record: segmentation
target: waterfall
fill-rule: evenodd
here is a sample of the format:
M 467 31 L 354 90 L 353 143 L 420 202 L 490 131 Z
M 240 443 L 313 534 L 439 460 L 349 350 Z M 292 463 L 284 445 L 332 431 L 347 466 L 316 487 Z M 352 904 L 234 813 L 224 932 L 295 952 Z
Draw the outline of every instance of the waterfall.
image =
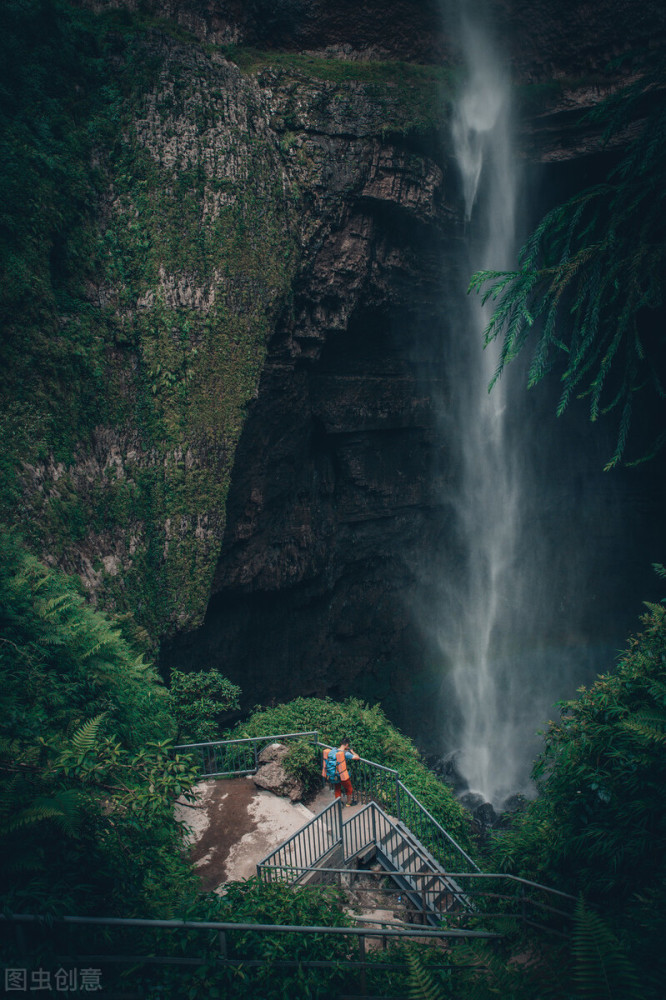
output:
M 451 501 L 455 514 L 459 560 L 446 585 L 448 610 L 437 640 L 450 670 L 449 679 L 461 719 L 459 767 L 471 788 L 497 805 L 512 792 L 528 793 L 534 731 L 549 711 L 536 682 L 544 673 L 539 639 L 525 623 L 535 618 L 543 625 L 540 574 L 544 560 L 537 531 L 529 537 L 530 512 L 534 492 L 520 410 L 524 386 L 514 386 L 514 372 L 507 372 L 489 394 L 488 386 L 498 363 L 498 345 L 483 348 L 483 332 L 489 317 L 477 298 L 466 298 L 463 285 L 453 343 L 451 390 L 457 447 L 457 488 Z M 460 39 L 466 66 L 466 81 L 453 109 L 452 139 L 462 182 L 470 258 L 468 270 L 511 267 L 515 254 L 516 208 L 520 177 L 512 142 L 510 75 L 476 11 L 473 17 L 462 16 Z
M 458 41 L 464 58 L 465 81 L 453 106 L 451 134 L 465 208 L 465 233 L 446 269 L 444 299 L 447 320 L 445 372 L 448 391 L 441 408 L 442 448 L 447 465 L 442 476 L 442 551 L 428 557 L 431 605 L 424 601 L 426 621 L 442 670 L 442 749 L 459 751 L 457 765 L 470 787 L 499 808 L 511 793 L 532 794 L 530 767 L 541 746 L 540 732 L 557 713 L 556 702 L 573 697 L 577 687 L 610 666 L 625 634 L 607 609 L 618 605 L 621 562 L 631 567 L 630 548 L 619 550 L 617 540 L 629 523 L 616 481 L 601 473 L 603 440 L 592 436 L 587 422 L 554 421 L 552 392 L 548 386 L 527 394 L 523 360 L 513 361 L 490 393 L 487 388 L 497 368 L 499 345 L 483 346 L 483 332 L 490 316 L 477 297 L 465 295 L 470 274 L 476 270 L 513 268 L 518 234 L 528 226 L 524 178 L 513 140 L 510 73 L 487 23 L 483 0 L 458 0 L 463 4 Z

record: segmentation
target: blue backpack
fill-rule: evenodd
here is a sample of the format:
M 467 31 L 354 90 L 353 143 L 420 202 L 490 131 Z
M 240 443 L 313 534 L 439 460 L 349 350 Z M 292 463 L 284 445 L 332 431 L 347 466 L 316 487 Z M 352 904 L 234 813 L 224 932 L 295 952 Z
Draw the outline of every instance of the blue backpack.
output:
M 330 750 L 326 760 L 326 774 L 327 780 L 333 783 L 338 782 L 338 774 L 337 767 L 336 750 Z

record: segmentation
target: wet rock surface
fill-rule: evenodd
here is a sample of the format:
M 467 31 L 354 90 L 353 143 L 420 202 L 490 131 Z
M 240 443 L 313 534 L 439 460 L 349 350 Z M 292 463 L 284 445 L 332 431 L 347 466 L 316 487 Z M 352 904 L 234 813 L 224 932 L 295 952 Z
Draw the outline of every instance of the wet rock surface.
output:
M 176 815 L 191 828 L 185 842 L 193 864 L 201 878 L 203 891 L 221 890 L 225 882 L 245 879 L 256 876 L 256 864 L 313 817 L 301 803 L 293 803 L 264 789 L 257 788 L 250 777 L 203 782 L 195 788 L 197 794 L 196 807 L 177 806 Z

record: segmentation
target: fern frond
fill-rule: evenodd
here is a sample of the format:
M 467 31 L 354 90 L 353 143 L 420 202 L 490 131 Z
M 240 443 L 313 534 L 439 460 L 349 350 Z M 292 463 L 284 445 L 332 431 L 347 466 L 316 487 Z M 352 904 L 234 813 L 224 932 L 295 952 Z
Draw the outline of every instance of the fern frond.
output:
M 66 836 L 75 837 L 78 832 L 79 806 L 78 795 L 73 790 L 67 790 L 59 793 L 53 797 L 36 799 L 31 806 L 4 819 L 0 826 L 0 835 L 6 836 L 20 830 L 48 820 L 54 821 Z
M 586 908 L 583 901 L 579 899 L 575 913 L 574 936 L 572 949 L 575 961 L 573 978 L 576 996 L 584 1000 L 641 1000 L 643 995 L 635 971 L 614 934 L 599 916 Z
M 81 754 L 85 753 L 94 748 L 96 744 L 98 731 L 102 721 L 107 713 L 103 712 L 84 723 L 73 735 L 71 741 L 76 751 Z
M 412 949 L 408 949 L 406 955 L 409 968 L 409 1000 L 442 1000 L 442 994 L 436 985 L 431 974 L 425 965 L 420 955 Z

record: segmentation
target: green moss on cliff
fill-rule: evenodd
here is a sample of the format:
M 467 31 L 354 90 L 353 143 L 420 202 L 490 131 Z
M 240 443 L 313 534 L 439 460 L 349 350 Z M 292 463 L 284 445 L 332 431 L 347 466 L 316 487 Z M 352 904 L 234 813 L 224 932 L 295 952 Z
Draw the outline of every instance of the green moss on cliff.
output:
M 446 109 L 446 102 L 453 89 L 454 71 L 448 66 L 425 65 L 394 60 L 354 60 L 320 57 L 296 52 L 264 51 L 248 47 L 228 46 L 221 50 L 247 74 L 255 77 L 261 82 L 273 80 L 284 86 L 290 82 L 306 84 L 318 81 L 328 84 L 329 100 L 343 104 L 350 100 L 358 107 L 358 97 L 362 98 L 370 115 L 372 127 L 379 132 L 406 133 L 428 132 L 440 128 Z
M 297 257 L 292 223 L 293 200 L 245 93 L 230 93 L 229 80 L 195 46 L 185 46 L 126 14 L 98 17 L 56 0 L 48 3 L 9 3 L 3 11 L 1 101 L 3 162 L 0 261 L 3 335 L 0 379 L 4 403 L 0 426 L 4 443 L 0 512 L 7 523 L 23 522 L 31 547 L 84 574 L 107 606 L 132 610 L 156 637 L 171 623 L 195 621 L 202 616 L 221 537 L 231 465 L 247 402 L 256 391 L 267 337 L 290 285 Z
M 248 403 L 256 395 L 268 339 L 288 301 L 305 245 L 318 226 L 304 209 L 310 193 L 321 190 L 328 148 L 306 149 L 299 137 L 325 123 L 333 136 L 368 136 L 433 129 L 441 119 L 443 73 L 435 68 L 384 62 L 363 63 L 286 54 L 232 53 L 251 75 L 179 30 L 120 10 L 100 16 L 61 0 L 11 0 L 3 6 L 0 40 L 0 115 L 2 155 L 7 167 L 0 178 L 0 272 L 2 282 L 0 368 L 1 414 L 0 521 L 21 525 L 32 550 L 78 574 L 106 609 L 131 613 L 156 641 L 165 631 L 198 623 L 203 616 L 223 533 L 230 474 Z M 326 209 L 337 213 L 348 191 L 327 192 Z

